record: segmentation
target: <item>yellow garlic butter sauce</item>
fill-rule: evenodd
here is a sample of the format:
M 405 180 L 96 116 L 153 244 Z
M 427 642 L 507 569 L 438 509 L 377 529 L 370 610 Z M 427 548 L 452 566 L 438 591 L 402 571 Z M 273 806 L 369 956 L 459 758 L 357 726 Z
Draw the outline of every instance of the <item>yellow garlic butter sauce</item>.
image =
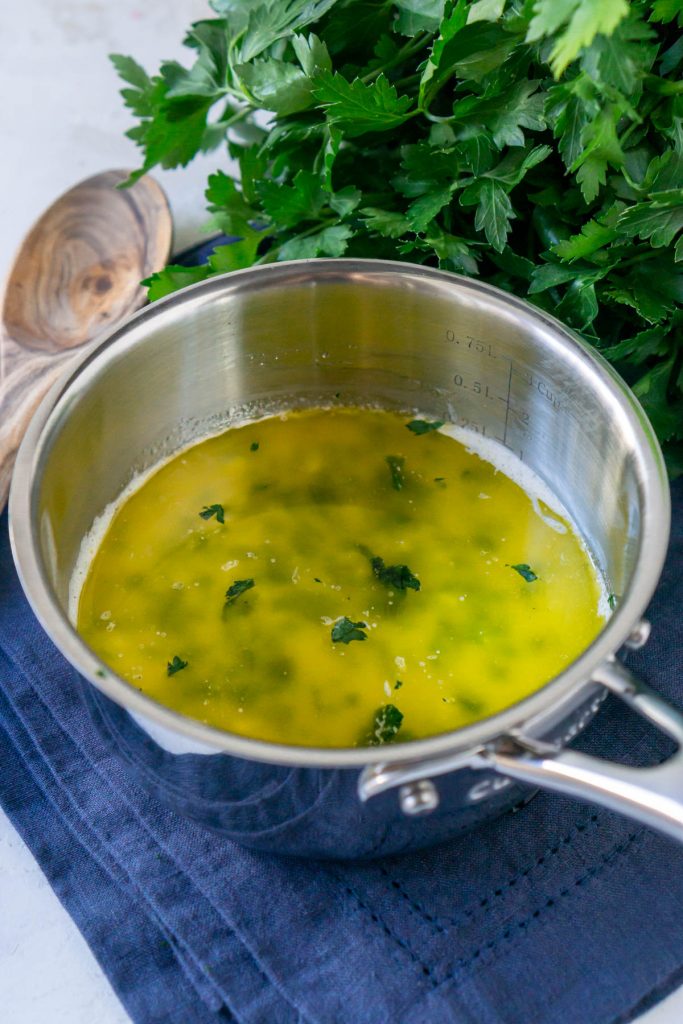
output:
M 116 673 L 157 701 L 211 725 L 249 737 L 297 745 L 341 747 L 425 737 L 459 727 L 510 706 L 554 677 L 589 645 L 604 624 L 604 591 L 595 568 L 569 520 L 442 430 L 407 427 L 412 418 L 384 411 L 354 408 L 298 411 L 235 427 L 179 453 L 150 476 L 117 509 L 91 561 L 78 599 L 77 628 L 88 643 Z

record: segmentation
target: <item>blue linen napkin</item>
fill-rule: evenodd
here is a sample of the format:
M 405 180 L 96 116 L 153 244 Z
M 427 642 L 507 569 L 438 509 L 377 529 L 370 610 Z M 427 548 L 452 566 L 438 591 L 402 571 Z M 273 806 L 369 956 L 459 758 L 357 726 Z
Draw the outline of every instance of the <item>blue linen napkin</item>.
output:
M 5 515 L 0 520 L 0 801 L 93 951 L 135 1024 L 200 1024 L 233 1021 L 245 1024 L 619 1024 L 633 1019 L 683 981 L 683 848 L 622 817 L 543 792 L 515 814 L 509 813 L 463 837 L 430 850 L 371 863 L 305 862 L 247 851 L 176 816 L 141 790 L 95 732 L 83 703 L 80 679 L 43 633 L 25 601 L 11 562 Z M 630 656 L 630 665 L 664 695 L 683 706 L 683 485 L 674 486 L 674 528 L 667 566 L 650 611 L 654 631 L 646 648 Z M 593 753 L 640 765 L 663 758 L 669 742 L 615 700 L 610 700 L 576 745 Z
M 683 849 L 626 819 L 548 794 L 460 839 L 417 854 L 365 864 L 305 862 L 250 852 L 184 821 L 141 792 L 94 732 L 81 698 L 79 678 L 45 636 L 26 604 L 11 562 L 5 518 L 0 523 L 0 801 L 85 937 L 135 1023 L 201 1024 L 223 1020 L 259 1024 L 447 1024 L 616 1024 L 630 1019 L 683 981 Z M 683 548 L 683 486 L 677 485 L 671 555 L 650 612 L 654 630 L 648 647 L 631 657 L 632 666 L 669 698 L 683 703 L 681 603 Z M 580 739 L 584 749 L 637 764 L 662 757 L 668 742 L 613 700 Z

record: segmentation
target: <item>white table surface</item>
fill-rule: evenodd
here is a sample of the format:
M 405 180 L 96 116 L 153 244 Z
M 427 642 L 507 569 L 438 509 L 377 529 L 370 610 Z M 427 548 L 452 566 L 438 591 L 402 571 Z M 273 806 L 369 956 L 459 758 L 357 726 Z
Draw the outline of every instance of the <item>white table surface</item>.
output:
M 131 54 L 152 73 L 161 59 L 186 59 L 180 41 L 190 21 L 210 13 L 204 0 L 31 0 L 16 3 L 0 0 L 0 38 L 4 42 L 0 69 L 0 137 L 3 141 L 0 168 L 0 281 L 7 273 L 18 244 L 38 214 L 69 186 L 103 169 L 138 166 L 137 151 L 123 134 L 131 121 L 118 96 L 119 83 L 106 57 L 110 51 Z M 58 902 L 32 856 L 1 810 L 0 815 L 0 1020 L 8 1024 L 128 1024 L 129 1020 L 76 927 Z M 224 163 L 219 153 L 196 159 L 189 168 L 175 172 L 153 172 L 171 199 L 177 249 L 201 238 L 204 220 L 203 191 L 207 173 Z M 640 1024 L 678 1024 L 683 1018 L 683 988 L 640 1019 Z

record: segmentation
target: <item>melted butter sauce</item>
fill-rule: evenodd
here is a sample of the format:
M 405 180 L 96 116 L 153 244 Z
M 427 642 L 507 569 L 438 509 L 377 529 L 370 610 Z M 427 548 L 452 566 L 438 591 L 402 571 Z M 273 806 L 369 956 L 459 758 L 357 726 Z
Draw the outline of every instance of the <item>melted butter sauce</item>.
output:
M 452 730 L 498 712 L 536 690 L 574 660 L 598 634 L 605 620 L 604 588 L 582 542 L 558 503 L 539 499 L 442 429 L 414 434 L 405 415 L 366 409 L 317 409 L 271 417 L 237 427 L 190 447 L 166 462 L 116 507 L 73 601 L 79 633 L 116 673 L 157 701 L 218 728 L 254 738 L 303 746 L 347 747 L 396 739 L 409 740 Z M 225 522 L 199 515 L 217 505 Z

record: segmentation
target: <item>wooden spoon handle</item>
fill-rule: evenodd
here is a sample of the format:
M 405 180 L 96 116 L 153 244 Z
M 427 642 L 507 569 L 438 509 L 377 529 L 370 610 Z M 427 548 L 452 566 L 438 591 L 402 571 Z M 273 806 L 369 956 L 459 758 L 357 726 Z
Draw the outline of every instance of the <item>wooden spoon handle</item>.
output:
M 78 358 L 72 353 L 66 352 L 60 356 L 50 355 L 36 355 L 30 360 L 21 362 L 13 373 L 5 377 L 0 384 L 0 513 L 6 504 L 17 450 L 35 410 L 44 396 L 60 376 Z

